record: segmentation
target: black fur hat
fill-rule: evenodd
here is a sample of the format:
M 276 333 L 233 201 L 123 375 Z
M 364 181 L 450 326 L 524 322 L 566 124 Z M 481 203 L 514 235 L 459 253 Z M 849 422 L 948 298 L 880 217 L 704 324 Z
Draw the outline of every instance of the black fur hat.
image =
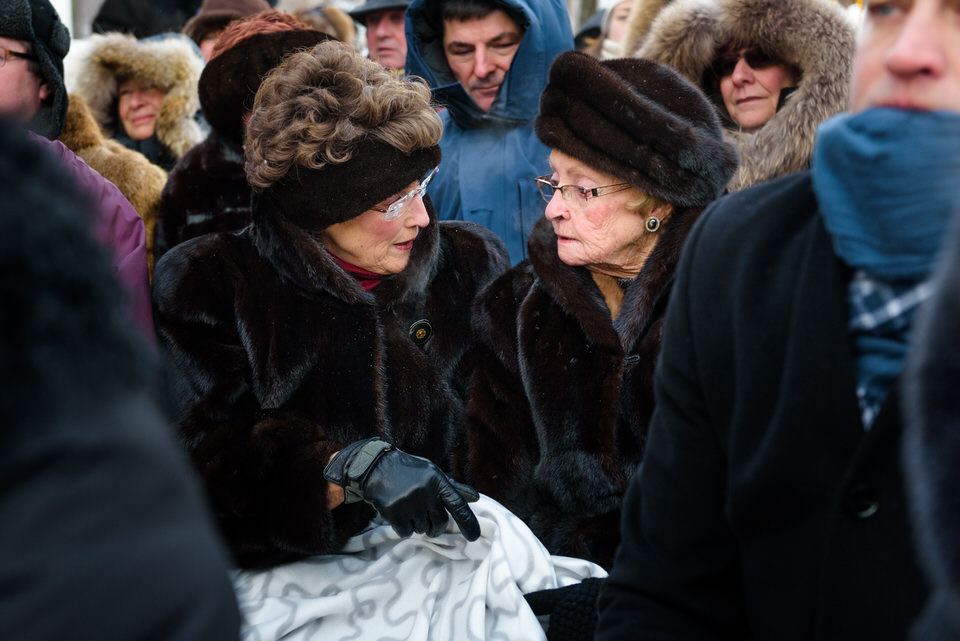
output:
M 284 178 L 254 196 L 254 207 L 259 208 L 257 201 L 269 201 L 282 212 L 285 217 L 299 227 L 312 231 L 320 231 L 332 225 L 350 220 L 414 182 L 423 178 L 426 173 L 440 164 L 442 154 L 439 146 L 426 147 L 405 153 L 388 144 L 373 140 L 364 140 L 358 145 L 352 159 L 340 164 L 329 164 L 320 169 L 311 169 L 298 165 L 293 167 Z
M 0 0 L 0 36 L 29 43 L 38 61 L 43 79 L 49 87 L 51 94 L 29 126 L 32 130 L 49 139 L 56 139 L 60 134 L 66 115 L 68 101 L 63 72 L 63 60 L 70 47 L 70 33 L 48 0 Z
M 617 59 L 602 62 L 584 53 L 572 51 L 559 55 L 551 67 L 548 85 L 541 96 L 540 111 L 535 122 L 536 134 L 545 145 L 575 158 L 600 171 L 613 175 L 643 192 L 679 207 L 705 206 L 720 195 L 736 169 L 739 159 L 736 150 L 723 140 L 722 128 L 715 109 L 702 92 L 665 65 L 642 59 Z

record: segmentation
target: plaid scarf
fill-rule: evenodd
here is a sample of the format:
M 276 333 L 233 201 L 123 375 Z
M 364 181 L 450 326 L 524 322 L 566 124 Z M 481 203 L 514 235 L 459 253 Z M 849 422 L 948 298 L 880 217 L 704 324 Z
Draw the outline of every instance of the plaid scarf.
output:
M 871 277 L 863 270 L 857 270 L 848 286 L 848 303 L 850 315 L 849 330 L 852 340 L 857 379 L 857 394 L 864 428 L 870 428 L 891 386 L 899 375 L 909 346 L 910 330 L 916 310 L 934 292 L 930 279 L 919 281 L 886 282 Z

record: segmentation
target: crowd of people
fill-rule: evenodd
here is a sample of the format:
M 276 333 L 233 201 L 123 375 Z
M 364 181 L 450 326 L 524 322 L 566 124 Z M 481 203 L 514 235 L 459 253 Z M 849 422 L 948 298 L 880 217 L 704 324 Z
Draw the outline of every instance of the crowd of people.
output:
M 0 176 L 7 204 L 0 219 L 3 301 L 1 524 L 0 628 L 17 639 L 570 639 L 960 639 L 960 533 L 955 517 L 959 366 L 954 352 L 960 251 L 960 6 L 951 0 L 864 0 L 862 9 L 834 0 L 625 0 L 602 3 L 595 38 L 578 49 L 564 0 L 369 0 L 346 10 L 317 1 L 207 0 L 174 6 L 147 25 L 135 2 L 107 1 L 65 73 L 72 37 L 48 0 L 0 0 Z

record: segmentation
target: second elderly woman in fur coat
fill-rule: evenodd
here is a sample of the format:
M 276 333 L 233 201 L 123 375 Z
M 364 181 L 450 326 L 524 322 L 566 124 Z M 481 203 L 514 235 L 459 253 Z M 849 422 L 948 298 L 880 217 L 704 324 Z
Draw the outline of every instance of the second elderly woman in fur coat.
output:
M 441 123 L 423 83 L 396 78 L 337 41 L 329 41 L 290 56 L 260 85 L 245 139 L 246 175 L 254 191 L 251 225 L 239 231 L 205 234 L 175 246 L 158 262 L 153 287 L 159 346 L 174 371 L 174 396 L 180 403 L 179 432 L 204 480 L 220 526 L 240 568 L 268 568 L 308 556 L 337 552 L 378 513 L 403 536 L 418 532 L 434 536 L 446 526 L 448 510 L 469 540 L 480 535 L 476 519 L 435 462 L 446 462 L 451 431 L 461 418 L 471 304 L 477 292 L 508 266 L 505 248 L 489 231 L 468 223 L 439 223 L 424 190 L 440 161 Z
M 723 120 L 726 139 L 737 147 L 742 161 L 729 186 L 730 192 L 809 168 L 816 129 L 823 122 L 846 108 L 855 35 L 853 23 L 839 3 L 832 0 L 673 0 L 649 24 L 650 10 L 631 13 L 626 47 L 639 42 L 638 50 L 628 50 L 628 54 L 668 64 L 706 92 Z M 646 5 L 663 4 L 662 0 L 647 0 Z
M 454 470 L 525 520 L 553 554 L 584 558 L 609 568 L 619 539 L 619 507 L 628 481 L 640 461 L 654 401 L 652 377 L 660 347 L 663 317 L 681 248 L 703 207 L 719 196 L 736 167 L 737 153 L 723 139 L 718 116 L 703 94 L 668 67 L 644 60 L 619 59 L 601 62 L 585 53 L 567 52 L 555 60 L 534 126 L 539 139 L 552 150 L 549 159 L 554 174 L 537 179 L 549 205 L 528 240 L 529 258 L 495 281 L 481 296 L 473 326 L 481 344 L 470 390 L 466 435 L 454 454 Z

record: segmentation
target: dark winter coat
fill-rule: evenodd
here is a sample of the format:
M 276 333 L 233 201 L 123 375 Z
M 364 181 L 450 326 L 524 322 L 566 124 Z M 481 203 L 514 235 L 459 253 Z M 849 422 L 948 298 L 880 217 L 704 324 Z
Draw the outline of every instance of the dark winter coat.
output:
M 184 404 L 179 426 L 181 436 L 203 478 L 223 532 L 241 567 L 268 566 L 302 556 L 337 551 L 373 517 L 372 507 L 362 502 L 327 510 L 323 470 L 331 456 L 349 442 L 377 435 L 407 451 L 441 463 L 447 459 L 452 429 L 461 428 L 472 303 L 477 292 L 507 267 L 504 246 L 488 231 L 472 224 L 438 223 L 428 203 L 432 223 L 417 236 L 408 267 L 366 293 L 309 234 L 254 204 L 253 224 L 240 232 L 203 235 L 172 248 L 156 266 L 154 293 L 159 343 L 176 374 L 175 396 Z
M 249 224 L 251 217 L 251 190 L 246 180 L 243 166 L 244 160 L 242 146 L 212 131 L 207 138 L 187 152 L 171 171 L 161 194 L 157 217 L 154 251 L 157 260 L 172 247 L 193 237 L 216 231 L 236 231 Z
M 87 183 L 69 184 L 80 172 L 52 152 L 70 154 L 72 162 L 100 178 L 60 143 L 25 134 L 16 125 L 0 120 L 0 192 L 4 193 L 0 228 L 0 262 L 8 274 L 0 281 L 0 510 L 0 579 L 4 595 L 0 602 L 0 629 L 5 640 L 96 639 L 100 641 L 237 641 L 241 620 L 229 575 L 228 560 L 196 478 L 176 444 L 154 395 L 158 377 L 155 354 L 124 313 L 125 299 L 105 251 L 91 238 L 89 214 L 106 213 Z M 142 252 L 142 222 L 130 211 L 139 226 Z M 141 253 L 142 275 L 146 280 L 146 264 Z
M 655 389 L 658 400 L 642 465 L 624 499 L 621 546 L 601 598 L 600 641 L 627 639 L 743 639 L 790 641 L 837 639 L 903 640 L 928 591 L 919 570 L 911 539 L 900 462 L 901 425 L 896 391 L 891 393 L 868 432 L 862 425 L 848 327 L 847 289 L 851 271 L 835 256 L 806 172 L 724 197 L 706 211 L 687 241 L 667 315 Z
M 537 223 L 529 242 L 530 257 L 494 282 L 481 296 L 473 325 L 480 347 L 471 385 L 465 443 L 456 453 L 454 469 L 485 493 L 499 501 L 525 520 L 552 553 L 585 558 L 609 567 L 619 539 L 620 502 L 629 480 L 641 459 L 648 424 L 654 405 L 652 378 L 661 340 L 663 315 L 683 243 L 700 210 L 686 210 L 673 216 L 639 275 L 628 283 L 620 311 L 615 321 L 588 269 L 568 266 L 558 259 L 556 236 L 546 218 Z
M 901 385 L 904 399 L 904 462 L 919 556 L 934 589 L 923 615 L 915 626 L 912 638 L 918 641 L 950 641 L 960 638 L 960 527 L 957 522 L 956 497 L 960 496 L 960 441 L 957 437 L 957 426 L 960 421 L 960 397 L 956 394 L 960 379 L 960 358 L 957 351 L 957 338 L 960 334 L 960 228 L 955 225 L 952 235 L 946 242 L 936 275 L 936 294 L 918 313 L 914 333 L 914 347 L 907 361 Z

